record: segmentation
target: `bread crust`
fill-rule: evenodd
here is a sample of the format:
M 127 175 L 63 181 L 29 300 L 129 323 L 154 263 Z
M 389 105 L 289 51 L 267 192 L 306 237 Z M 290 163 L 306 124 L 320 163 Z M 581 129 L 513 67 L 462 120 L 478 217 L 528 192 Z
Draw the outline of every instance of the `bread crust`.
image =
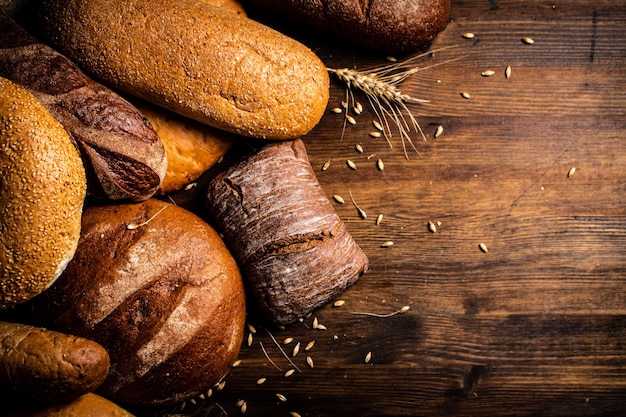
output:
M 153 195 L 157 190 L 165 176 L 167 161 L 163 146 L 152 127 L 137 109 L 119 95 L 89 77 L 71 61 L 56 51 L 40 42 L 8 17 L 0 15 L 0 75 L 28 89 L 65 128 L 81 154 L 88 177 L 88 193 L 98 198 L 116 200 L 126 199 L 143 200 Z
M 108 353 L 102 346 L 93 341 L 40 328 L 14 323 L 0 322 L 0 398 L 11 403 L 32 402 L 61 402 L 73 399 L 98 388 L 106 378 L 110 365 Z
M 323 63 L 312 51 L 300 43 L 278 32 L 239 14 L 195 0 L 51 0 L 44 2 L 42 27 L 48 40 L 94 76 L 121 91 L 136 96 L 203 123 L 244 136 L 272 139 L 292 139 L 305 135 L 316 125 L 324 113 L 329 97 L 329 76 Z
M 33 95 L 21 87 L 4 78 L 0 78 L 0 231 L 0 309 L 9 308 L 32 298 L 46 289 L 57 279 L 75 253 L 80 231 L 80 220 L 86 192 L 86 178 L 81 158 L 65 130 Z
M 414 52 L 430 43 L 447 25 L 451 0 L 277 0 L 251 0 L 251 2 L 288 18 L 297 20 L 324 33 L 330 34 L 355 44 L 391 53 L 407 53 Z
M 88 393 L 70 401 L 53 405 L 37 407 L 31 407 L 24 405 L 23 407 L 12 410 L 6 410 L 6 414 L 2 414 L 6 417 L 133 417 L 133 415 L 112 402 L 100 396 L 93 393 Z
M 81 237 L 76 255 L 65 272 L 52 287 L 33 302 L 33 313 L 51 328 L 95 340 L 106 348 L 111 359 L 111 369 L 108 377 L 97 392 L 117 403 L 139 405 L 167 405 L 179 402 L 204 392 L 225 375 L 236 358 L 242 341 L 245 316 L 245 297 L 239 268 L 219 236 L 207 223 L 183 208 L 155 199 L 150 199 L 141 203 L 92 206 L 86 208 L 83 217 Z
M 210 214 L 238 262 L 251 291 L 265 316 L 274 323 L 285 324 L 293 322 L 326 303 L 354 283 L 368 268 L 368 259 L 349 233 L 320 186 L 309 162 L 303 140 L 271 143 L 253 152 L 215 177 L 208 185 L 206 203 Z
M 237 139 L 242 139 L 236 135 L 208 126 L 146 102 L 130 99 L 133 103 L 144 115 L 150 122 L 164 146 L 168 163 L 167 170 L 158 192 L 160 194 L 167 194 L 181 189 L 195 180 L 223 157 Z

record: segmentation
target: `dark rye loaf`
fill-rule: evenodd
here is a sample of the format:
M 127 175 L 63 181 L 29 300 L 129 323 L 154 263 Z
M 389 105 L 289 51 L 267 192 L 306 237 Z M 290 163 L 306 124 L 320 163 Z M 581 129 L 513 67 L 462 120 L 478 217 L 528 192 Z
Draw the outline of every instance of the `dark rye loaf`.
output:
M 446 27 L 450 8 L 450 0 L 284 0 L 251 0 L 251 2 L 273 12 L 304 23 L 320 31 L 357 44 L 383 51 L 395 53 L 411 53 L 428 44 Z
M 196 396 L 215 384 L 227 373 L 238 354 L 242 340 L 245 317 L 245 299 L 242 279 L 237 265 L 219 236 L 207 223 L 183 208 L 154 199 L 140 203 L 93 206 L 86 208 L 83 218 L 81 237 L 75 257 L 55 284 L 33 302 L 35 314 L 57 330 L 89 338 L 102 344 L 109 353 L 111 361 L 109 376 L 97 392 L 121 404 L 146 405 L 168 405 Z
M 211 181 L 208 186 L 207 203 L 209 212 L 237 260 L 260 308 L 268 319 L 277 324 L 291 323 L 329 301 L 355 282 L 368 268 L 368 259 L 349 233 L 322 189 L 309 162 L 303 140 L 271 143 L 250 154 Z

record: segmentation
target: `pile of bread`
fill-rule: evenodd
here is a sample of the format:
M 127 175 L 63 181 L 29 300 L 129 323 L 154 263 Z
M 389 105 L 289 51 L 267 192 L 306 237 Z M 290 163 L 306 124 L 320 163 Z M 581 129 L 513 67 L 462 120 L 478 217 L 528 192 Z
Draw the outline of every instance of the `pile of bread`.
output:
M 306 46 L 247 17 L 242 5 L 231 0 L 44 0 L 34 5 L 38 22 L 27 30 L 15 21 L 17 7 L 11 0 L 0 18 L 0 306 L 0 397 L 15 416 L 77 415 L 130 416 L 121 406 L 167 406 L 195 396 L 222 379 L 239 353 L 246 316 L 246 293 L 250 293 L 268 322 L 285 326 L 324 304 L 351 285 L 368 269 L 368 259 L 351 237 L 323 192 L 309 163 L 302 138 L 314 128 L 325 112 L 329 93 L 329 77 L 324 63 Z M 403 1 L 417 7 L 417 31 L 402 26 L 404 43 L 397 42 L 397 33 L 372 18 L 389 12 L 370 10 L 363 23 L 348 19 L 344 31 L 357 27 L 368 33 L 384 27 L 372 46 L 409 51 L 432 39 L 444 27 L 450 1 Z M 173 204 L 164 197 L 204 175 L 211 168 L 216 170 L 201 193 L 205 217 Z M 244 150 L 232 162 L 215 165 L 235 144 L 245 142 Z M 257 2 L 278 10 L 302 1 Z M 302 9 L 302 17 L 314 18 L 319 12 Z M 340 21 L 347 8 L 330 17 Z

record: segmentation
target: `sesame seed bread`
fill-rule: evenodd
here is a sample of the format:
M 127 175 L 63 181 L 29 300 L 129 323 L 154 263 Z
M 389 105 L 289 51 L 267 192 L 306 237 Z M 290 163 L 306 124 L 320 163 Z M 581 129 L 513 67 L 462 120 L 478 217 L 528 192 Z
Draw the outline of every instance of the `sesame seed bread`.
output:
M 293 139 L 305 135 L 319 122 L 327 105 L 329 94 L 329 77 L 324 64 L 312 51 L 297 41 L 240 14 L 195 0 L 46 0 L 43 5 L 41 26 L 48 41 L 93 76 L 118 90 L 143 99 L 205 124 L 248 137 L 275 139 Z
M 46 289 L 56 280 L 74 255 L 79 237 L 82 210 L 86 193 L 86 177 L 81 159 L 69 136 L 61 125 L 31 93 L 6 79 L 0 77 L 0 309 L 9 308 L 32 298 Z

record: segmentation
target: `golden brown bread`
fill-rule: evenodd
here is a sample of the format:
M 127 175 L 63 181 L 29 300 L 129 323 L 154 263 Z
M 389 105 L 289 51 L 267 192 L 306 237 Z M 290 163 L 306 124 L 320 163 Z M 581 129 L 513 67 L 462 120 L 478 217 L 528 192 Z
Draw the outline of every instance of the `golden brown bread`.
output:
M 132 100 L 135 105 L 144 115 L 156 131 L 164 146 L 168 163 L 165 177 L 159 189 L 160 194 L 170 193 L 181 189 L 186 185 L 195 180 L 221 158 L 231 147 L 237 138 L 234 134 L 214 128 L 184 117 L 144 101 Z
M 207 223 L 183 208 L 153 198 L 142 203 L 92 206 L 86 208 L 83 217 L 81 237 L 76 255 L 64 273 L 54 285 L 32 303 L 35 314 L 52 328 L 95 340 L 106 348 L 111 359 L 111 369 L 108 377 L 97 392 L 114 401 L 123 404 L 147 405 L 172 404 L 197 395 L 209 388 L 225 375 L 236 358 L 242 341 L 245 316 L 245 298 L 241 276 L 237 265 L 219 236 Z
M 5 410 L 4 417 L 133 417 L 133 415 L 112 402 L 102 397 L 92 393 L 88 393 L 76 399 L 65 403 L 38 407 L 28 407 L 26 404 L 25 407 L 12 410 Z
M 81 159 L 69 136 L 63 128 L 31 93 L 4 78 L 0 79 L 0 309 L 14 306 L 35 296 L 50 286 L 64 269 L 74 254 L 79 237 L 81 212 L 86 194 L 86 178 Z
M 329 97 L 329 79 L 326 67 L 312 51 L 300 43 L 244 16 L 195 0 L 44 0 L 42 28 L 48 41 L 97 78 L 123 92 L 139 97 L 190 118 L 218 128 L 245 136 L 273 139 L 293 139 L 306 134 L 317 124 L 324 112 Z
M 355 44 L 387 52 L 398 53 L 414 52 L 430 43 L 447 25 L 451 0 L 281 0 L 251 0 L 251 2 L 281 16 L 307 25 L 323 33 L 333 35 L 335 39 L 346 40 Z
M 93 341 L 41 328 L 14 323 L 0 322 L 0 396 L 4 404 L 12 402 L 18 403 L 31 402 L 61 402 L 71 400 L 98 388 L 106 378 L 110 365 L 108 353 L 102 346 Z

